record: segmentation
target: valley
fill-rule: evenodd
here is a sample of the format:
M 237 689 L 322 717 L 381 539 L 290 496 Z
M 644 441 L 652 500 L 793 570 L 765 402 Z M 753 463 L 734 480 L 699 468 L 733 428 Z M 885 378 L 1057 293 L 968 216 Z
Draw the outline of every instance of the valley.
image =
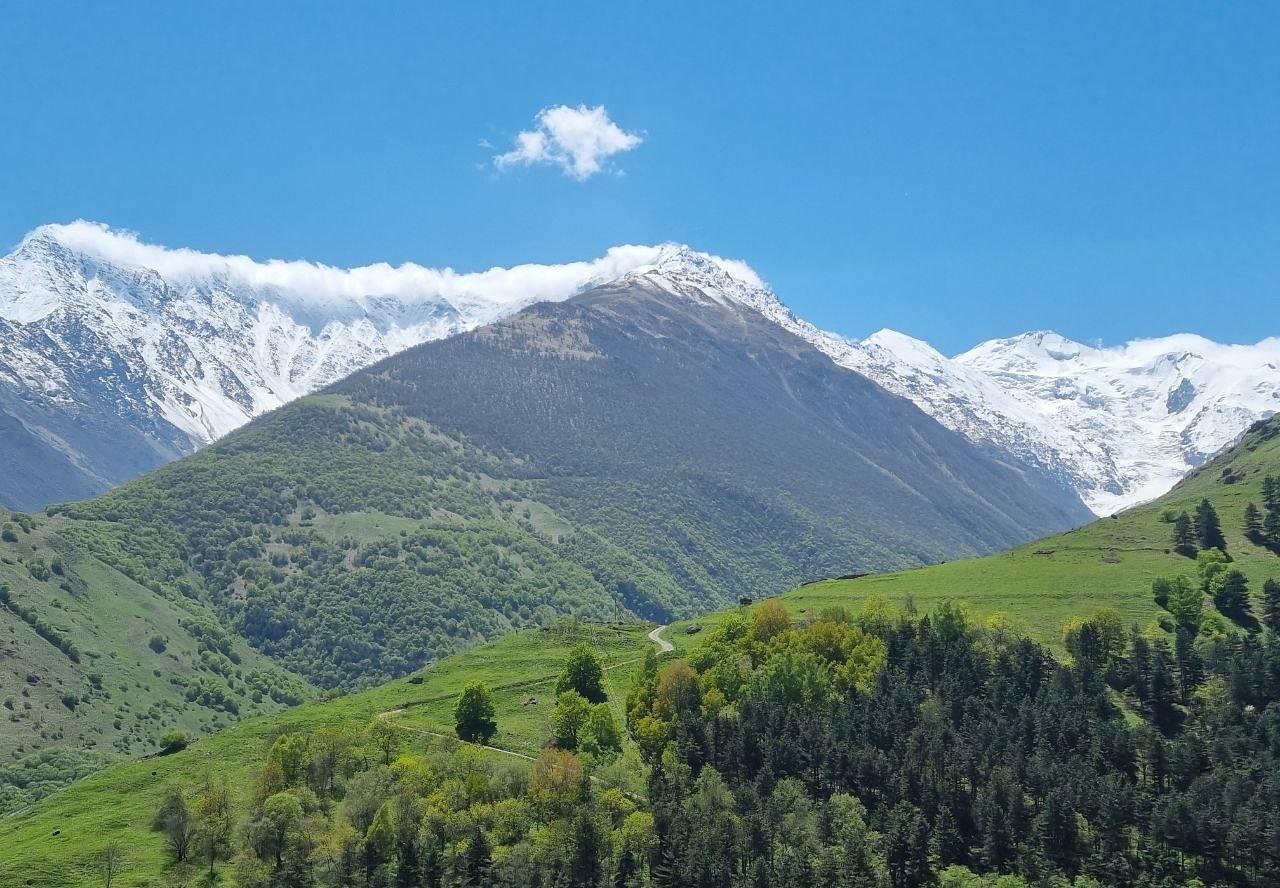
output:
M 564 618 L 545 628 L 514 632 L 377 687 L 252 718 L 169 755 L 115 765 L 0 821 L 0 845 L 12 851 L 0 857 L 0 884 L 64 885 L 93 883 L 99 845 L 85 837 L 105 835 L 128 839 L 122 872 L 139 885 L 173 868 L 148 820 L 169 785 L 197 786 L 208 772 L 226 775 L 240 811 L 248 811 L 260 763 L 279 736 L 336 731 L 362 736 L 374 723 L 391 718 L 402 729 L 408 756 L 425 755 L 436 767 L 478 769 L 491 775 L 530 766 L 555 731 L 553 682 L 573 647 L 584 641 L 599 654 L 610 706 L 617 721 L 633 725 L 617 761 L 594 772 L 596 793 L 615 787 L 641 801 L 653 798 L 641 764 L 646 729 L 629 719 L 649 656 L 668 639 L 675 649 L 662 658 L 684 657 L 702 673 L 703 696 L 727 680 L 721 666 L 725 645 L 741 644 L 744 621 L 759 627 L 789 618 L 804 633 L 848 619 L 865 632 L 883 632 L 916 611 L 943 626 L 955 619 L 971 621 L 969 631 L 997 650 L 1025 650 L 1033 639 L 1082 669 L 1079 650 L 1063 651 L 1064 627 L 1109 611 L 1159 650 L 1169 650 L 1173 636 L 1150 592 L 1153 577 L 1196 573 L 1195 561 L 1170 550 L 1169 515 L 1210 500 L 1221 516 L 1231 562 L 1248 576 L 1254 613 L 1263 614 L 1263 581 L 1280 576 L 1280 557 L 1245 538 L 1242 516 L 1246 503 L 1262 501 L 1264 478 L 1280 472 L 1280 420 L 1257 424 L 1237 445 L 1153 504 L 1003 553 L 900 572 L 806 584 L 774 598 L 677 622 L 659 635 L 645 623 L 593 623 Z M 454 704 L 464 685 L 480 680 L 492 689 L 497 730 L 490 751 L 450 745 Z M 1206 669 L 1223 658 L 1276 653 L 1274 629 L 1239 646 L 1240 629 L 1224 614 L 1200 639 Z M 1133 719 L 1152 718 L 1142 689 L 1128 688 L 1117 697 Z M 347 530 L 377 522 L 367 514 L 311 521 Z M 1197 720 L 1206 704 L 1187 697 L 1171 710 Z M 1269 677 L 1250 694 L 1271 694 Z M 382 519 L 378 531 L 395 531 L 398 524 Z M 883 811 L 871 822 L 887 829 Z M 1165 727 L 1173 744 L 1182 734 Z

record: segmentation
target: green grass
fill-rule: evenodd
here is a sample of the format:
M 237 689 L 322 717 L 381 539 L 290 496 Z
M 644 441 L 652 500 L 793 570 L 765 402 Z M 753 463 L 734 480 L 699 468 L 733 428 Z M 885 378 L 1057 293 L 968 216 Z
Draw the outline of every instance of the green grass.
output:
M 304 704 L 270 716 L 248 719 L 233 728 L 205 738 L 173 755 L 117 764 L 91 776 L 36 804 L 33 809 L 0 820 L 0 886 L 65 886 L 101 884 L 93 869 L 93 858 L 107 841 L 118 841 L 127 849 L 128 867 L 116 886 L 150 886 L 163 878 L 166 863 L 160 836 L 149 829 L 151 818 L 166 785 L 176 781 L 194 785 L 208 771 L 231 779 L 242 808 L 270 744 L 282 731 L 338 725 L 361 729 L 374 719 L 389 713 L 410 732 L 409 747 L 420 747 L 432 741 L 430 733 L 452 734 L 454 701 L 466 682 L 479 678 L 493 689 L 499 729 L 491 744 L 504 750 L 535 757 L 549 734 L 554 682 L 572 645 L 584 640 L 592 644 L 604 660 L 607 691 L 616 715 L 621 721 L 626 690 L 650 643 L 644 636 L 650 627 L 642 624 L 587 624 L 548 630 L 527 630 L 449 658 L 414 675 L 326 702 Z M 517 757 L 489 751 L 493 757 L 518 762 Z
M 467 681 L 480 677 L 494 689 L 500 727 L 493 744 L 510 753 L 535 756 L 549 734 L 553 682 L 570 647 L 586 636 L 604 657 L 609 695 L 619 719 L 627 687 L 649 644 L 642 624 L 589 625 L 575 629 L 527 630 L 447 658 L 432 667 L 368 691 L 252 719 L 204 739 L 177 755 L 119 764 L 75 784 L 18 815 L 0 820 L 0 888 L 11 885 L 56 886 L 96 883 L 87 868 L 92 855 L 109 839 L 121 840 L 130 851 L 129 869 L 119 886 L 147 885 L 162 877 L 164 859 L 158 838 L 147 827 L 164 784 L 174 780 L 194 782 L 210 768 L 231 777 L 244 797 L 270 743 L 282 729 L 344 724 L 357 727 L 390 712 L 423 744 L 432 733 L 451 733 L 453 700 Z M 871 598 L 927 612 L 947 600 L 962 602 L 978 616 L 1004 615 L 1039 641 L 1059 646 L 1063 622 L 1107 605 L 1141 626 L 1160 615 L 1150 595 L 1151 580 L 1157 575 L 1194 574 L 1195 563 L 1170 551 L 1171 526 L 1160 517 L 1167 510 L 1190 510 L 1207 496 L 1218 509 L 1235 565 L 1247 574 L 1256 597 L 1265 578 L 1280 577 L 1280 557 L 1244 539 L 1242 515 L 1246 502 L 1260 503 L 1263 475 L 1280 473 L 1280 423 L 1280 419 L 1253 429 L 1240 445 L 1200 470 L 1155 503 L 996 555 L 850 580 L 828 580 L 799 587 L 780 597 L 797 617 L 833 604 L 857 608 Z M 126 609 L 140 606 L 136 595 L 117 594 L 100 601 L 92 598 L 68 618 L 127 625 L 144 617 Z M 665 634 L 681 654 L 694 646 L 729 612 L 722 611 L 673 625 Z M 331 523 L 328 532 L 387 534 L 397 529 L 372 512 Z M 21 579 L 23 552 L 12 547 L 0 564 L 0 576 Z M 172 602 L 151 595 L 152 621 L 160 620 Z M 114 630 L 122 657 L 138 640 Z M 39 529 L 16 546 L 42 546 Z M 90 587 L 108 582 L 101 576 Z
M 1102 606 L 1113 608 L 1129 621 L 1144 626 L 1162 613 L 1151 598 L 1151 582 L 1156 576 L 1197 575 L 1194 561 L 1170 551 L 1172 527 L 1160 518 L 1166 510 L 1194 512 L 1194 507 L 1206 496 L 1218 510 L 1234 565 L 1248 576 L 1256 610 L 1264 579 L 1280 576 L 1280 557 L 1244 538 L 1243 511 L 1250 500 L 1260 507 L 1263 476 L 1280 472 L 1280 422 L 1272 421 L 1249 433 L 1240 444 L 1197 471 L 1159 500 L 1073 530 L 990 556 L 847 580 L 830 580 L 807 584 L 780 596 L 795 616 L 817 612 L 828 605 L 858 608 L 875 597 L 901 608 L 910 604 L 926 613 L 945 601 L 961 602 L 980 618 L 1003 614 L 1038 641 L 1060 648 L 1063 624 L 1072 617 L 1087 616 Z M 697 639 L 683 632 L 692 622 L 713 629 L 721 616 L 714 614 L 674 625 L 667 635 L 682 650 Z
M 12 609 L 0 605 L 0 773 L 0 811 L 36 797 L 63 782 L 117 758 L 137 756 L 155 750 L 155 740 L 168 728 L 199 735 L 225 727 L 237 720 L 230 713 L 186 700 L 186 687 L 201 680 L 222 688 L 245 716 L 282 709 L 268 698 L 256 704 L 242 678 L 251 672 L 278 668 L 243 642 L 232 643 L 239 665 L 222 658 L 202 658 L 198 641 L 181 624 L 195 616 L 213 616 L 197 602 L 169 599 L 139 584 L 86 553 L 59 534 L 60 520 L 37 519 L 29 533 L 0 513 L 0 522 L 17 528 L 17 541 L 0 541 L 0 579 L 20 608 L 75 644 L 74 657 L 60 649 Z M 61 560 L 63 574 L 51 572 L 43 580 L 30 567 Z M 148 647 L 153 635 L 166 640 L 163 652 Z M 228 672 L 215 672 L 214 663 Z

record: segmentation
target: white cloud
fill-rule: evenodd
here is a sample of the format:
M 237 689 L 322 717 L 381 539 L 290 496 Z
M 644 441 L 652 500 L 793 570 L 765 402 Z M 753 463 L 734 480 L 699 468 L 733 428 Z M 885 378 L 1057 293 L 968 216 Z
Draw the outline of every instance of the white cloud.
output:
M 563 105 L 543 109 L 537 116 L 535 129 L 518 132 L 513 149 L 494 157 L 494 163 L 500 169 L 521 165 L 549 164 L 560 167 L 565 174 L 582 181 L 602 171 L 610 157 L 637 147 L 644 140 L 640 134 L 624 131 L 611 120 L 604 106 L 589 107 L 582 105 L 575 108 Z
M 46 236 L 79 253 L 117 266 L 150 268 L 172 284 L 199 283 L 212 277 L 252 288 L 274 290 L 280 299 L 299 306 L 362 309 L 379 297 L 394 297 L 406 305 L 444 299 L 482 323 L 534 302 L 565 300 L 586 288 L 656 263 L 676 245 L 617 245 L 597 259 L 559 264 L 528 264 L 463 273 L 447 267 L 439 269 L 408 263 L 398 266 L 382 263 L 346 269 L 300 260 L 257 260 L 241 255 L 224 255 L 144 243 L 135 233 L 115 230 L 105 225 L 81 220 L 72 223 L 47 225 L 33 231 L 26 240 Z M 738 280 L 758 286 L 761 278 L 744 262 L 704 254 Z

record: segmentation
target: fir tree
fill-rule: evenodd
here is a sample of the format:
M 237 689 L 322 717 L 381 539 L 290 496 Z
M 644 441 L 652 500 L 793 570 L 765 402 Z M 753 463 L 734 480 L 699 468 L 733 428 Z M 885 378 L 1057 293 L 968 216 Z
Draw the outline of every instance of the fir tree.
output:
M 1280 581 L 1273 578 L 1265 580 L 1263 590 L 1263 613 L 1262 620 L 1264 624 L 1272 633 L 1280 635 Z
M 1196 508 L 1194 525 L 1196 537 L 1200 547 L 1206 549 L 1213 548 L 1225 551 L 1227 546 L 1216 511 L 1210 501 L 1205 497 Z
M 1269 512 L 1280 512 L 1280 480 L 1271 475 L 1266 475 L 1263 480 L 1262 491 L 1263 506 Z
M 1175 520 L 1173 528 L 1173 547 L 1176 552 L 1187 557 L 1194 557 L 1197 547 L 1191 520 L 1188 514 L 1183 510 Z
M 471 831 L 462 860 L 462 885 L 468 888 L 479 888 L 488 884 L 488 878 L 492 863 L 492 847 L 481 824 L 476 823 Z
M 1272 549 L 1280 549 L 1280 510 L 1273 510 L 1268 512 L 1264 520 L 1264 545 Z
M 1214 604 L 1220 612 L 1238 623 L 1248 619 L 1249 604 L 1247 578 L 1238 570 L 1228 570 L 1214 581 Z
M 1260 511 L 1253 502 L 1248 502 L 1244 511 L 1244 533 L 1249 540 L 1257 544 L 1262 544 L 1265 538 L 1264 534 L 1263 519 Z

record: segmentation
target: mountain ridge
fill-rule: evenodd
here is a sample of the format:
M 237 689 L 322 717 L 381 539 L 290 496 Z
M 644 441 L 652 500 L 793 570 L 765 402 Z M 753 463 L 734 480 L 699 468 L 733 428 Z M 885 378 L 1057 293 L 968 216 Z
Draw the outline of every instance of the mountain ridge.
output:
M 22 481 L 0 482 L 0 501 L 21 509 L 90 496 L 200 447 L 260 414 L 411 346 L 475 328 L 539 301 L 560 301 L 606 281 L 650 279 L 694 299 L 738 302 L 818 348 L 837 364 L 866 376 L 1006 462 L 1080 496 L 1096 514 L 1107 514 L 1154 497 L 1280 405 L 1280 340 L 1271 338 L 1252 346 L 1223 346 L 1189 333 L 1094 349 L 1045 330 L 988 341 L 952 358 L 904 334 L 883 330 L 859 340 L 823 330 L 793 314 L 748 265 L 672 244 L 615 247 L 591 262 L 494 268 L 474 273 L 381 264 L 345 270 L 301 261 L 267 261 L 159 247 L 93 222 L 35 228 L 0 264 L 0 440 Z

